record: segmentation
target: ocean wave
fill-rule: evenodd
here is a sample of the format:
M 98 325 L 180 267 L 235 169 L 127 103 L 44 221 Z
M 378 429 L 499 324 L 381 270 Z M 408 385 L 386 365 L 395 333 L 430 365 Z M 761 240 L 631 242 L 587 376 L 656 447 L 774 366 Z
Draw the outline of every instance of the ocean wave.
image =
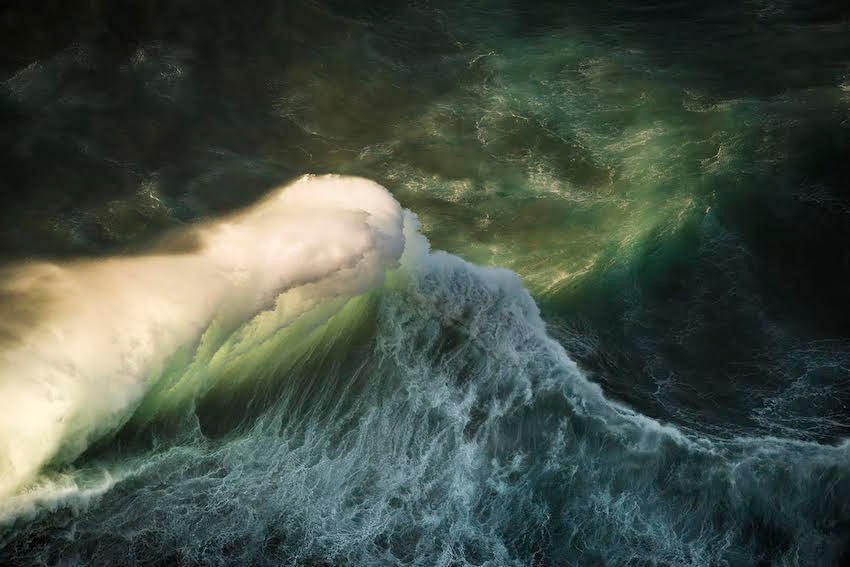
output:
M 161 377 L 132 401 L 91 407 L 110 379 L 107 365 L 74 393 L 78 410 L 108 421 L 134 411 L 114 440 L 150 435 L 153 443 L 120 449 L 117 440 L 61 469 L 55 498 L 44 497 L 45 481 L 37 481 L 23 521 L 8 516 L 0 547 L 11 565 L 39 560 L 49 564 L 338 564 L 494 565 L 555 564 L 659 565 L 830 564 L 847 556 L 850 513 L 850 442 L 834 446 L 771 438 L 724 438 L 687 434 L 607 399 L 549 334 L 531 295 L 512 271 L 476 266 L 444 252 L 431 251 L 414 215 L 403 211 L 385 191 L 367 181 L 336 177 L 306 178 L 231 222 L 215 222 L 200 230 L 202 245 L 182 259 L 205 258 L 215 267 L 247 262 L 249 267 L 220 294 L 188 299 L 216 309 L 181 312 L 178 322 L 192 321 L 188 354 L 175 355 L 177 340 L 160 352 Z M 198 274 L 157 269 L 148 286 L 124 288 L 122 293 L 149 293 L 185 280 L 189 296 L 207 288 L 208 273 Z M 26 390 L 7 373 L 3 386 L 23 400 L 40 399 L 41 389 Z M 28 435 L 40 423 L 19 413 L 15 430 Z M 51 456 L 43 451 L 26 469 L 30 478 Z M 286 234 L 277 253 L 269 255 L 268 235 Z M 173 412 L 183 416 L 170 430 L 154 427 Z M 68 430 L 42 429 L 67 439 Z M 111 351 L 100 341 L 98 360 Z M 93 470 L 116 471 L 110 478 Z

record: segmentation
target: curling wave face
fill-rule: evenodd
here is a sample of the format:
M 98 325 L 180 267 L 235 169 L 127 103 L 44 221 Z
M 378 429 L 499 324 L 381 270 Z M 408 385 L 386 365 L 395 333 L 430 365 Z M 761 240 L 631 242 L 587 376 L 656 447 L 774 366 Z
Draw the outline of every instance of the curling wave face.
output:
M 90 428 L 76 430 L 58 419 L 31 433 L 41 422 L 27 418 L 8 431 L 59 438 L 40 450 L 14 484 L 30 481 L 7 501 L 0 546 L 11 565 L 37 559 L 50 564 L 107 563 L 265 564 L 306 563 L 457 565 L 508 564 L 661 564 L 665 565 L 833 563 L 846 556 L 850 509 L 850 444 L 829 446 L 770 438 L 720 439 L 687 435 L 606 399 L 548 334 L 534 302 L 514 272 L 478 267 L 443 252 L 431 252 L 413 214 L 402 211 L 386 192 L 364 179 L 306 178 L 235 219 L 199 228 L 201 247 L 186 256 L 129 259 L 63 269 L 66 279 L 90 272 L 119 276 L 112 263 L 174 262 L 173 270 L 159 266 L 140 286 L 128 278 L 91 297 L 89 305 L 114 305 L 118 316 L 136 315 L 142 337 L 154 336 L 155 309 L 143 305 L 158 288 L 170 299 L 171 287 L 186 288 L 185 303 L 174 302 L 171 322 L 193 321 L 168 334 L 167 348 L 148 338 L 150 357 L 119 401 L 103 402 L 102 390 L 113 391 L 115 366 L 94 364 L 99 357 L 126 358 L 133 333 L 123 334 L 119 316 L 92 336 L 92 365 L 98 372 L 79 380 L 68 415 L 86 414 Z M 35 470 L 58 454 L 78 455 L 86 438 L 117 430 L 115 440 L 63 467 L 50 465 L 34 478 Z M 4 386 L 24 403 L 42 403 L 46 384 L 4 376 Z M 54 307 L 40 323 L 75 320 Z M 207 267 L 200 277 L 187 269 L 191 261 Z M 62 374 L 62 384 L 70 388 L 79 372 Z M 6 351 L 24 353 L 21 339 Z M 56 453 L 72 439 L 75 451 Z M 278 247 L 265 239 L 283 233 Z

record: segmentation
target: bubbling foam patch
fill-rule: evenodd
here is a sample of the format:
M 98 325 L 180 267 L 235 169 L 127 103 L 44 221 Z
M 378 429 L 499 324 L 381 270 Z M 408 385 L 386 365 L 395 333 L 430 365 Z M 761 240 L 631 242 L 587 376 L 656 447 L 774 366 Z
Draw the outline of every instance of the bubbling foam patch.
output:
M 232 330 L 248 327 L 254 340 L 261 340 L 317 304 L 334 298 L 354 296 L 381 284 L 388 268 L 397 262 L 404 248 L 403 210 L 383 187 L 362 178 L 331 176 L 304 176 L 236 215 L 187 228 L 174 238 L 196 243 L 191 251 L 179 253 L 156 251 L 146 255 L 12 266 L 0 274 L 0 302 L 8 316 L 0 325 L 0 496 L 13 493 L 49 461 L 68 461 L 79 455 L 95 439 L 116 430 L 128 417 L 180 348 L 196 348 L 213 323 Z M 298 308 L 291 300 L 282 305 L 276 299 L 306 288 Z

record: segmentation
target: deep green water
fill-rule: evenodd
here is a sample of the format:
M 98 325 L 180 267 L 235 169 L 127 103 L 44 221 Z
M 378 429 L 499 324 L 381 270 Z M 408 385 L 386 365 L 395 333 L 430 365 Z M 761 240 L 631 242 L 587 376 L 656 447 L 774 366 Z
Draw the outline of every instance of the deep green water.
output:
M 850 10 L 839 3 L 752 0 L 747 2 L 415 3 L 401 7 L 296 2 L 243 7 L 187 2 L 3 7 L 2 27 L 0 253 L 8 266 L 27 260 L 140 254 L 173 230 L 238 209 L 305 173 L 335 173 L 373 178 L 415 215 L 435 254 L 409 249 L 381 288 L 333 303 L 334 316 L 306 338 L 289 331 L 257 347 L 250 361 L 209 367 L 215 387 L 176 402 L 154 387 L 120 430 L 98 437 L 79 459 L 55 459 L 34 482 L 26 513 L 0 522 L 0 558 L 11 564 L 233 564 L 382 564 L 839 565 L 850 553 L 850 309 Z M 178 377 L 196 353 L 189 344 L 167 370 Z

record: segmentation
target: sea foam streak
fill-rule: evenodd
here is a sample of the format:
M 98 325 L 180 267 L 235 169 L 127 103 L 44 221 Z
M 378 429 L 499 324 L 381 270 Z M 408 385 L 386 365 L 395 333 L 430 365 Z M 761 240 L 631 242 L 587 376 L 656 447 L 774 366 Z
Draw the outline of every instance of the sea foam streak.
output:
M 387 268 L 396 263 L 404 248 L 402 209 L 385 189 L 366 179 L 334 176 L 305 176 L 239 214 L 183 230 L 176 238 L 194 243 L 190 252 L 158 252 L 147 255 L 54 263 L 32 263 L 5 269 L 0 282 L 0 302 L 8 314 L 0 326 L 0 497 L 12 493 L 50 460 L 73 460 L 92 440 L 115 429 L 123 423 L 178 349 L 197 345 L 213 322 L 235 329 L 264 310 L 271 313 L 251 331 L 270 334 L 299 314 L 290 301 L 285 310 L 274 302 L 282 294 L 309 285 L 309 304 L 336 297 L 350 297 L 382 283 Z

